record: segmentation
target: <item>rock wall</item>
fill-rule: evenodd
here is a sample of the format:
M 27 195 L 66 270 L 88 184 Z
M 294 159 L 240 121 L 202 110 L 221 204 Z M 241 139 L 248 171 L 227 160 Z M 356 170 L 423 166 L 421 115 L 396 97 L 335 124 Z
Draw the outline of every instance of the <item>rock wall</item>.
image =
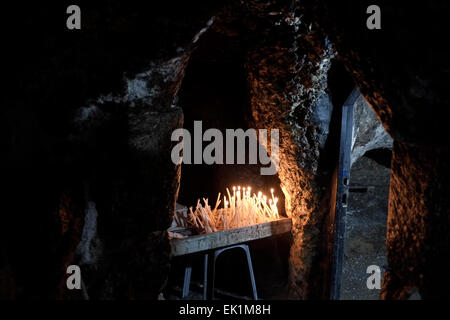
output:
M 203 120 L 204 128 L 264 128 L 280 130 L 280 167 L 276 177 L 260 175 L 259 166 L 240 166 L 236 165 L 194 166 L 185 165 L 182 170 L 181 200 L 193 202 L 200 195 L 207 195 L 211 198 L 231 184 L 250 183 L 255 188 L 266 188 L 272 185 L 284 201 L 284 210 L 294 221 L 289 262 L 289 297 L 294 298 L 327 298 L 331 237 L 331 218 L 333 174 L 337 162 L 338 146 L 330 137 L 339 137 L 338 127 L 332 124 L 332 117 L 339 119 L 339 107 L 334 111 L 328 77 L 333 60 L 336 54 L 330 43 L 326 40 L 314 47 L 306 39 L 311 33 L 290 4 L 276 2 L 248 1 L 245 5 L 228 6 L 216 18 L 210 30 L 199 42 L 199 48 L 193 55 L 180 91 L 180 104 L 186 115 L 186 128 L 191 127 L 193 120 Z M 241 85 L 241 77 L 247 80 Z
M 183 126 L 183 113 L 173 102 L 188 60 L 188 55 L 184 53 L 172 59 L 150 62 L 147 70 L 123 81 L 123 89 L 94 99 L 86 106 L 76 111 L 76 130 L 71 136 L 71 142 L 84 149 L 83 157 L 87 157 L 86 167 L 91 169 L 83 175 L 86 204 L 83 232 L 78 253 L 71 262 L 83 267 L 84 298 L 97 298 L 108 299 L 121 297 L 132 298 L 155 298 L 162 289 L 169 270 L 169 242 L 165 231 L 170 224 L 178 193 L 181 166 L 173 164 L 167 151 L 171 149 L 170 138 L 173 130 Z M 102 148 L 110 137 L 115 137 L 120 144 Z M 85 257 L 93 246 L 95 256 Z M 93 145 L 91 139 L 97 139 Z M 95 215 L 89 214 L 95 209 Z M 95 218 L 96 222 L 88 223 Z M 96 238 L 87 235 L 94 234 Z
M 82 30 L 69 31 L 65 27 L 66 7 L 64 3 L 52 5 L 35 4 L 23 9 L 12 3 L 7 20 L 13 26 L 18 21 L 25 21 L 4 39 L 11 46 L 7 53 L 9 64 L 6 73 L 11 80 L 8 97 L 3 97 L 1 123 L 7 163 L 3 169 L 5 183 L 9 185 L 2 212 L 0 255 L 0 294 L 1 298 L 72 299 L 156 298 L 167 280 L 170 252 L 166 230 L 170 223 L 179 187 L 180 167 L 173 164 L 170 158 L 172 130 L 183 126 L 183 113 L 176 103 L 176 97 L 191 53 L 200 37 L 208 28 L 219 4 L 197 3 L 169 5 L 136 2 L 124 4 L 115 0 L 82 4 Z M 81 265 L 83 290 L 66 290 L 66 267 L 71 264 Z
M 442 34 L 448 33 L 449 26 L 442 23 L 450 13 L 450 7 L 446 2 L 438 1 L 416 4 L 404 1 L 390 2 L 380 2 L 382 21 L 381 30 L 368 30 L 365 25 L 367 17 L 365 13 L 370 1 L 306 1 L 301 2 L 305 19 L 322 31 L 322 40 L 326 35 L 339 51 L 339 57 L 386 130 L 394 140 L 389 207 L 389 220 L 387 238 L 388 261 L 392 276 L 386 275 L 382 298 L 405 298 L 407 289 L 413 284 L 418 287 L 422 298 L 444 297 L 449 277 L 438 272 L 423 272 L 418 266 L 428 266 L 437 270 L 448 263 L 449 250 L 447 238 L 450 214 L 447 200 L 449 192 L 448 185 L 443 182 L 448 180 L 448 149 L 450 138 L 447 128 L 446 112 L 450 100 L 444 89 L 449 82 L 450 68 L 448 61 L 449 48 L 442 46 Z M 444 275 L 438 281 L 436 274 Z M 430 183 L 434 177 L 436 184 Z
M 252 114 L 256 127 L 280 129 L 280 165 L 278 173 L 285 199 L 286 214 L 293 219 L 292 235 L 293 241 L 291 248 L 289 264 L 290 270 L 289 280 L 290 290 L 289 297 L 299 299 L 327 297 L 328 256 L 327 245 L 323 232 L 327 228 L 326 219 L 330 213 L 331 184 L 333 168 L 320 166 L 320 161 L 323 156 L 333 108 L 329 95 L 327 77 L 331 61 L 335 54 L 329 42 L 325 40 L 313 48 L 305 39 L 309 34 L 307 27 L 296 14 L 294 8 L 277 6 L 266 8 L 255 0 L 252 5 L 262 8 L 258 13 L 258 32 L 264 34 L 264 40 L 256 43 L 249 53 L 247 65 L 251 99 Z
M 2 128 L 6 132 L 8 173 L 5 179 L 10 186 L 7 208 L 17 214 L 8 216 L 2 232 L 1 279 L 10 279 L 3 295 L 7 297 L 110 298 L 155 298 L 165 283 L 169 263 L 167 235 L 164 231 L 169 225 L 179 185 L 180 167 L 173 165 L 169 158 L 171 149 L 170 132 L 184 123 L 177 97 L 191 55 L 210 27 L 217 23 L 215 31 L 231 37 L 242 36 L 243 65 L 249 99 L 250 117 L 245 120 L 249 126 L 257 128 L 279 128 L 281 132 L 281 165 L 278 177 L 286 199 L 286 212 L 294 219 L 293 240 L 290 257 L 291 298 L 326 297 L 329 250 L 329 219 L 332 178 L 337 153 L 335 144 L 329 144 L 333 108 L 326 77 L 335 53 L 329 41 L 325 39 L 313 45 L 306 39 L 314 37 L 294 6 L 284 2 L 234 1 L 227 4 L 203 2 L 156 7 L 150 4 L 121 4 L 115 1 L 83 5 L 82 30 L 76 33 L 60 28 L 60 14 L 67 8 L 62 5 L 49 8 L 36 5 L 26 15 L 29 22 L 23 30 L 18 30 L 21 41 L 10 37 L 17 52 L 11 59 L 18 64 L 11 82 L 19 84 L 11 89 Z M 84 278 L 82 292 L 69 292 L 65 289 L 66 267 L 70 264 L 81 264 Z M 30 280 L 24 268 L 28 260 L 45 262 L 39 266 L 40 278 Z M 20 215 L 26 212 L 27 225 L 22 228 Z M 15 252 L 32 252 L 25 257 Z
M 450 220 L 449 203 L 450 188 L 448 184 L 449 170 L 448 160 L 449 156 L 448 148 L 418 147 L 399 142 L 394 142 L 390 187 L 387 244 L 389 269 L 384 278 L 382 295 L 382 299 L 406 299 L 416 288 L 422 299 L 448 299 L 449 295 L 448 290 L 450 280 L 446 272 L 450 266 L 450 241 L 449 224 Z
M 369 105 L 368 105 L 363 96 L 360 96 L 357 100 L 354 109 L 353 133 L 351 157 L 351 165 L 360 158 L 368 151 L 376 149 L 392 149 L 392 139 L 386 131 Z

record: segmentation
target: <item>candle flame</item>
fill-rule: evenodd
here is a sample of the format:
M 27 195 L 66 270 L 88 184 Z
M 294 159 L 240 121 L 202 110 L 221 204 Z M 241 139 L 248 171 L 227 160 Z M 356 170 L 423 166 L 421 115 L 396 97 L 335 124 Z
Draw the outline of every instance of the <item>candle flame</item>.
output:
M 271 196 L 267 197 L 263 192 L 251 193 L 251 186 L 243 187 L 241 196 L 241 186 L 238 186 L 236 192 L 236 186 L 232 186 L 233 194 L 230 194 L 229 189 L 225 188 L 228 195 L 223 195 L 223 207 L 219 208 L 221 194 L 218 195 L 215 207 L 208 205 L 208 199 L 203 198 L 203 205 L 199 200 L 194 212 L 192 206 L 190 209 L 189 219 L 180 218 L 179 213 L 176 212 L 174 220 L 180 227 L 187 227 L 196 229 L 200 233 L 207 233 L 234 228 L 244 227 L 261 223 L 269 222 L 280 218 L 277 206 L 279 198 L 274 196 L 274 188 L 270 189 Z

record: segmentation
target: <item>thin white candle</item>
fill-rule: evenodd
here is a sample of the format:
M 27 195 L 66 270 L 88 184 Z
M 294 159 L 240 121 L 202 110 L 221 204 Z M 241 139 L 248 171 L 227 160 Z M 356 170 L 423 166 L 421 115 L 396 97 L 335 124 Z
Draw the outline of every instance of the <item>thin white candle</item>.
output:
M 174 221 L 178 226 L 183 227 L 194 228 L 200 233 L 205 233 L 214 232 L 227 229 L 247 226 L 270 221 L 280 218 L 279 212 L 277 206 L 279 200 L 274 194 L 274 189 L 270 189 L 270 199 L 260 191 L 256 194 L 251 192 L 252 190 L 251 186 L 244 187 L 238 186 L 237 188 L 233 186 L 233 192 L 231 196 L 230 190 L 226 188 L 227 194 L 223 196 L 223 203 L 222 208 L 218 208 L 222 201 L 220 192 L 217 198 L 214 208 L 208 203 L 208 199 L 203 198 L 201 203 L 198 199 L 196 209 L 193 211 L 191 207 L 187 218 L 177 212 L 174 215 Z

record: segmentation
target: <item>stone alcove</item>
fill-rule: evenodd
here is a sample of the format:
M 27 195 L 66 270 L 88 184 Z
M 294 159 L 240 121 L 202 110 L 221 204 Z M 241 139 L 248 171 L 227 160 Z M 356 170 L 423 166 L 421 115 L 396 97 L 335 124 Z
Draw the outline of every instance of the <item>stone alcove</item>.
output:
M 194 121 L 202 121 L 203 132 L 210 128 L 219 129 L 225 136 L 225 129 L 238 129 L 261 128 L 255 126 L 251 113 L 250 96 L 246 65 L 247 46 L 239 31 L 244 32 L 246 30 L 232 30 L 233 25 L 224 26 L 220 16 L 209 29 L 200 38 L 195 49 L 190 57 L 177 97 L 177 104 L 183 111 L 184 128 L 193 133 Z M 267 194 L 272 187 L 281 200 L 279 208 L 282 215 L 284 215 L 284 196 L 280 186 L 278 175 L 260 175 L 260 165 L 240 164 L 181 164 L 180 188 L 177 203 L 187 206 L 194 206 L 198 199 L 205 197 L 214 202 L 218 193 L 224 194 L 226 188 L 234 185 L 252 186 L 253 190 L 262 190 Z M 260 296 L 268 298 L 281 297 L 286 294 L 288 266 L 289 235 L 273 239 L 266 239 L 250 243 L 256 280 Z M 230 272 L 230 270 L 246 270 L 245 260 L 241 257 L 241 252 L 230 252 L 221 257 L 218 266 L 217 288 L 243 296 L 250 294 L 247 272 Z M 183 258 L 172 262 L 173 269 L 171 286 L 175 287 L 182 282 Z M 202 261 L 198 256 L 194 268 L 195 282 L 201 282 L 203 268 Z M 248 145 L 246 145 L 246 153 L 248 156 Z M 170 290 L 166 295 L 170 296 Z M 209 143 L 205 142 L 204 147 Z
M 331 62 L 336 54 L 326 39 L 315 49 L 304 38 L 294 36 L 300 28 L 295 17 L 285 12 L 279 14 L 280 28 L 272 28 L 272 19 L 267 20 L 267 12 L 256 16 L 254 12 L 243 11 L 231 17 L 229 12 L 224 11 L 201 37 L 189 59 L 176 100 L 184 115 L 184 127 L 192 133 L 194 120 L 202 120 L 204 129 L 217 128 L 223 131 L 227 128 L 280 128 L 280 169 L 276 176 L 260 176 L 258 165 L 182 165 L 179 191 L 177 201 L 184 205 L 192 205 L 202 196 L 213 199 L 229 185 L 250 185 L 255 189 L 266 190 L 272 186 L 283 199 L 282 211 L 293 220 L 292 240 L 283 242 L 280 249 L 267 249 L 267 243 L 255 244 L 254 249 L 258 253 L 258 246 L 266 248 L 255 255 L 256 265 L 262 265 L 272 256 L 290 250 L 289 254 L 278 263 L 278 270 L 271 270 L 287 285 L 280 285 L 277 292 L 272 292 L 272 297 L 308 298 L 314 296 L 327 297 L 329 289 L 328 281 L 331 255 L 335 177 L 337 158 L 340 117 L 340 108 L 332 105 L 341 106 L 354 85 L 337 61 L 331 69 Z M 271 267 L 266 262 L 266 274 L 270 274 Z M 264 34 L 264 41 L 257 36 L 258 32 Z

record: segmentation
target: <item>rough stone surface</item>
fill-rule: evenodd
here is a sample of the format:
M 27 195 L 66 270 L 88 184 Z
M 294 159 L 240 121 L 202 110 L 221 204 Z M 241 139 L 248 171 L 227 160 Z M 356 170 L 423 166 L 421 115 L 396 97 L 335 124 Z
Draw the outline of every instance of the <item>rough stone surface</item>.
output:
M 382 298 L 387 299 L 406 299 L 415 287 L 423 299 L 449 299 L 448 287 L 450 280 L 447 274 L 450 266 L 450 208 L 450 190 L 448 182 L 449 173 L 449 148 L 418 147 L 399 142 L 394 142 L 390 188 L 389 209 L 387 239 L 388 261 L 390 272 L 386 274 L 383 285 Z
M 6 143 L 6 167 L 4 181 L 10 186 L 4 203 L 7 214 L 1 224 L 0 265 L 0 296 L 7 298 L 49 298 L 72 299 L 156 298 L 167 280 L 170 248 L 165 230 L 169 226 L 179 187 L 180 167 L 173 164 L 170 158 L 171 132 L 183 125 L 183 113 L 176 103 L 176 97 L 190 55 L 197 41 L 209 26 L 211 17 L 216 13 L 216 4 L 198 3 L 156 6 L 152 3 L 120 3 L 116 0 L 82 4 L 82 30 L 70 32 L 64 28 L 65 3 L 51 5 L 34 4 L 20 9 L 14 6 L 9 10 L 11 21 L 27 21 L 4 39 L 12 46 L 8 56 L 12 83 L 1 117 L 2 137 Z M 66 266 L 81 264 L 84 290 L 66 290 Z M 35 264 L 34 276 L 26 269 Z
M 371 108 L 366 102 L 363 96 L 360 96 L 357 100 L 354 109 L 354 118 L 353 133 L 351 157 L 351 164 L 353 164 L 368 151 L 376 149 L 392 149 L 392 139 L 386 131 Z
M 327 74 L 330 62 L 334 55 L 334 51 L 326 40 L 313 48 L 302 38 L 296 38 L 297 34 L 307 37 L 307 28 L 291 8 L 277 8 L 278 16 L 272 17 L 268 8 L 259 12 L 261 21 L 266 21 L 266 25 L 261 27 L 260 32 L 264 32 L 266 40 L 251 50 L 247 64 L 251 98 L 251 106 L 253 118 L 257 127 L 270 128 L 279 128 L 281 137 L 280 146 L 280 166 L 278 174 L 285 197 L 286 214 L 293 219 L 292 233 L 293 239 L 289 261 L 290 272 L 289 281 L 291 298 L 325 297 L 328 291 L 322 286 L 327 275 L 326 269 L 321 264 L 326 258 L 322 234 L 324 219 L 330 212 L 330 192 L 325 186 L 331 182 L 331 169 L 318 168 L 331 116 L 332 108 L 329 101 L 327 87 Z
M 450 135 L 447 129 L 447 113 L 449 98 L 445 88 L 449 80 L 449 46 L 442 46 L 442 34 L 448 33 L 449 25 L 444 23 L 450 12 L 449 4 L 440 0 L 418 4 L 402 1 L 380 3 L 382 14 L 382 30 L 370 30 L 365 27 L 367 16 L 365 12 L 371 1 L 319 1 L 306 0 L 301 2 L 305 19 L 322 35 L 321 39 L 328 37 L 339 53 L 339 57 L 390 136 L 394 139 L 394 145 L 391 178 L 388 232 L 387 240 L 388 259 L 391 274 L 385 274 L 383 298 L 406 298 L 409 285 L 417 285 L 422 298 L 445 297 L 450 276 L 438 271 L 448 264 L 448 229 L 449 225 L 448 198 L 448 150 Z M 442 275 L 439 282 L 437 274 Z
M 218 16 L 211 28 L 199 42 L 198 50 L 192 55 L 185 79 L 181 87 L 179 102 L 185 113 L 185 128 L 192 129 L 193 120 L 203 120 L 203 131 L 207 128 L 264 128 L 280 130 L 280 168 L 276 177 L 260 176 L 259 167 L 232 165 L 204 166 L 183 166 L 180 196 L 182 203 L 188 205 L 194 203 L 198 197 L 205 195 L 212 198 L 232 184 L 251 184 L 255 190 L 267 190 L 268 186 L 273 186 L 284 202 L 281 209 L 294 220 L 292 235 L 293 240 L 289 260 L 289 298 L 327 297 L 328 288 L 329 244 L 330 212 L 332 175 L 337 159 L 336 144 L 330 143 L 330 132 L 339 137 L 338 128 L 332 127 L 333 109 L 328 83 L 328 74 L 335 52 L 327 40 L 314 47 L 300 35 L 308 34 L 308 27 L 301 22 L 294 9 L 285 3 L 256 1 L 248 1 L 245 5 L 228 8 Z
M 256 128 L 279 128 L 281 132 L 281 165 L 278 177 L 286 199 L 286 211 L 294 220 L 293 235 L 295 239 L 290 256 L 290 296 L 294 298 L 325 297 L 327 289 L 328 232 L 326 220 L 330 207 L 330 189 L 336 154 L 333 145 L 327 145 L 333 111 L 327 83 L 327 75 L 335 52 L 327 39 L 312 45 L 306 38 L 314 38 L 295 9 L 288 2 L 270 1 L 232 2 L 219 11 L 223 3 L 171 4 L 157 8 L 148 3 L 131 6 L 113 1 L 101 4 L 88 4 L 83 7 L 83 29 L 77 33 L 60 32 L 54 17 L 63 6 L 50 9 L 38 6 L 27 17 L 32 30 L 19 30 L 23 38 L 17 46 L 20 52 L 12 61 L 21 61 L 12 82 L 19 83 L 11 92 L 3 129 L 7 131 L 8 164 L 13 169 L 5 179 L 11 186 L 8 207 L 18 212 L 34 211 L 29 223 L 40 227 L 35 230 L 31 226 L 21 229 L 26 236 L 2 231 L 2 237 L 16 243 L 18 250 L 37 252 L 28 258 L 45 260 L 42 280 L 30 281 L 20 266 L 25 259 L 10 254 L 10 246 L 3 249 L 5 258 L 0 267 L 2 276 L 16 271 L 9 282 L 12 286 L 6 295 L 39 296 L 66 298 L 155 298 L 164 285 L 169 261 L 165 230 L 169 225 L 179 185 L 180 169 L 170 161 L 170 132 L 182 124 L 182 112 L 176 99 L 190 56 L 211 27 L 228 37 L 243 36 L 241 43 L 244 52 L 242 82 L 249 100 L 249 116 L 243 123 Z M 65 290 L 65 266 L 84 261 L 84 290 L 82 295 L 70 294 Z M 4 224 L 18 230 L 21 220 L 14 217 Z M 29 46 L 41 54 L 34 57 L 26 56 Z M 30 199 L 30 206 L 14 204 L 23 198 Z M 91 251 L 92 243 L 101 243 L 101 250 Z M 43 38 L 38 27 L 41 21 L 45 21 Z M 22 181 L 34 180 L 22 191 Z M 252 181 L 252 172 L 240 176 Z M 29 237 L 41 239 L 30 246 Z M 45 257 L 36 249 L 40 245 L 46 253 Z M 86 206 L 91 206 L 91 213 L 86 216 Z M 92 207 L 95 202 L 96 224 Z M 44 180 L 51 187 L 41 187 Z M 329 162 L 325 161 L 326 155 L 331 155 Z M 31 83 L 23 79 L 34 78 Z
M 420 4 L 412 4 L 406 1 L 389 2 L 385 1 L 379 4 L 382 9 L 382 28 L 378 30 L 369 30 L 366 26 L 366 8 L 373 3 L 369 1 L 321 1 L 307 0 L 301 2 L 305 23 L 311 23 L 312 29 L 322 31 L 336 47 L 340 57 L 367 101 L 372 107 L 386 129 L 394 139 L 411 143 L 442 145 L 448 144 L 450 136 L 445 128 L 446 111 L 449 101 L 444 85 L 449 82 L 449 63 L 447 58 L 450 48 L 442 46 L 441 35 L 450 28 L 444 22 L 450 11 L 448 4 L 438 0 Z

